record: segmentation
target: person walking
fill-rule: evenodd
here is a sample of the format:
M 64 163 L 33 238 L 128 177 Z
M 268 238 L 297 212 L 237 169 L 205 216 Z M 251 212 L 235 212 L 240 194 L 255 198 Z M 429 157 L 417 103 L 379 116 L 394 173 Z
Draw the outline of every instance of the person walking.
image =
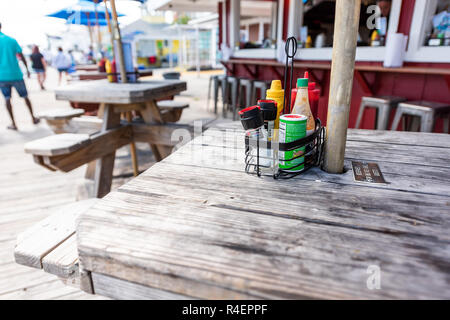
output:
M 6 35 L 1 32 L 1 22 L 0 25 L 0 89 L 5 98 L 6 106 L 12 122 L 8 129 L 17 130 L 17 127 L 12 110 L 11 97 L 12 87 L 15 88 L 20 97 L 23 97 L 31 115 L 33 123 L 35 124 L 39 123 L 39 119 L 34 116 L 31 103 L 28 97 L 28 93 L 23 79 L 23 75 L 18 64 L 17 56 L 19 56 L 26 68 L 28 79 L 30 74 L 26 60 L 19 45 L 15 39 Z
M 64 53 L 62 48 L 60 47 L 59 46 L 57 55 L 52 59 L 52 65 L 57 69 L 59 73 L 59 78 L 58 83 L 60 86 L 62 79 L 62 74 L 65 73 L 67 78 L 68 71 L 71 66 L 72 63 L 70 57 L 66 54 Z
M 46 77 L 46 62 L 43 55 L 40 52 L 39 48 L 36 44 L 33 48 L 32 53 L 30 57 L 32 62 L 32 68 L 37 75 L 37 79 L 40 86 L 41 90 L 45 90 L 44 84 Z

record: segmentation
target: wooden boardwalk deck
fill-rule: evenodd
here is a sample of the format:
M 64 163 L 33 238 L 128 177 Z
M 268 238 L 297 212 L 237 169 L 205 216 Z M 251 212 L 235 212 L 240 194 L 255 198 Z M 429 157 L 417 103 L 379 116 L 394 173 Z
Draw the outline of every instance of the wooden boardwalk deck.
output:
M 69 173 L 51 172 L 35 164 L 30 156 L 23 153 L 23 143 L 14 139 L 14 143 L 0 144 L 0 151 L 2 155 L 0 173 L 0 299 L 99 299 L 99 297 L 88 295 L 78 289 L 64 285 L 59 279 L 41 271 L 21 266 L 15 263 L 13 254 L 16 238 L 18 234 L 35 223 L 45 218 L 58 208 L 76 200 L 78 186 L 82 183 L 84 172 L 84 166 Z M 131 178 L 131 164 L 127 146 L 118 151 L 118 160 L 115 167 L 113 187 L 115 189 Z M 151 151 L 144 145 L 142 149 L 138 146 L 141 171 L 148 168 L 154 161 Z M 26 137 L 25 141 L 34 136 L 38 137 L 46 131 L 42 128 Z

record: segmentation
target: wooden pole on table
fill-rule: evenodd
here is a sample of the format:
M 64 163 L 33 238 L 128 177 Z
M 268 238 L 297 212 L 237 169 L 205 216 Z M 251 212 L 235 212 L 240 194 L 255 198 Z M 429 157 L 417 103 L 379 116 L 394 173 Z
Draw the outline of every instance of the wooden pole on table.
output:
M 108 28 L 108 30 L 110 34 L 111 42 L 111 47 L 113 59 L 115 59 L 114 41 L 114 39 L 113 30 L 111 26 L 110 17 L 107 5 L 107 0 L 103 0 L 105 8 L 105 14 L 107 22 Z
M 97 34 L 99 47 L 98 49 L 100 53 L 101 51 L 101 43 L 102 41 L 100 28 L 98 15 L 97 6 L 99 0 L 95 0 L 95 14 L 97 30 Z
M 122 83 L 126 83 L 127 81 L 126 71 L 125 67 L 123 50 L 122 43 L 119 26 L 118 25 L 118 18 L 115 4 L 115 0 L 110 0 L 113 19 L 113 26 L 115 39 L 117 43 L 117 53 L 120 67 L 121 81 Z
M 332 62 L 328 108 L 327 125 L 327 131 L 325 145 L 325 149 L 324 170 L 330 173 L 342 173 L 344 166 L 344 156 L 346 144 L 347 131 L 351 98 L 353 81 L 355 56 L 356 50 L 359 23 L 361 0 L 336 0 L 336 13 L 334 31 Z
M 118 25 L 118 20 L 117 13 L 115 5 L 115 0 L 110 0 L 111 4 L 111 8 L 112 14 L 114 20 L 113 25 L 113 30 L 111 30 L 111 26 L 109 20 L 109 15 L 108 10 L 106 4 L 106 0 L 104 0 L 105 6 L 105 12 L 108 23 L 108 27 L 110 32 L 114 37 L 117 42 L 118 50 L 118 57 L 120 65 L 121 80 L 122 84 L 127 82 L 122 43 L 119 26 Z M 139 175 L 138 162 L 136 148 L 134 141 L 130 145 L 131 154 L 133 171 L 134 176 Z M 127 121 L 131 123 L 132 119 L 131 112 L 127 112 L 126 115 Z M 115 55 L 114 44 L 114 40 L 112 43 L 113 55 Z

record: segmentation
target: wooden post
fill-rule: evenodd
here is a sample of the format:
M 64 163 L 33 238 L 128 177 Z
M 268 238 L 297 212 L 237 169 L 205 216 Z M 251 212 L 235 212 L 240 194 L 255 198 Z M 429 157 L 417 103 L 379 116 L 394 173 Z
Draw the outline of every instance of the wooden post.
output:
M 133 173 L 135 177 L 139 175 L 138 162 L 137 156 L 136 147 L 134 142 L 131 142 L 130 145 L 131 158 L 132 160 Z M 128 123 L 131 124 L 132 122 L 132 115 L 131 111 L 127 111 L 129 112 L 126 112 L 126 118 Z
M 111 45 L 112 55 L 113 59 L 115 59 L 114 40 L 114 35 L 113 30 L 111 26 L 111 23 L 109 14 L 108 9 L 107 2 L 108 1 L 104 0 L 103 1 L 105 8 L 105 14 L 107 22 L 108 29 L 110 36 Z
M 115 4 L 115 0 L 110 0 L 113 19 L 113 27 L 114 31 L 115 39 L 117 43 L 117 49 L 119 63 L 120 67 L 121 81 L 122 83 L 126 83 L 127 81 L 125 64 L 123 51 L 121 35 L 120 34 L 120 30 L 118 24 L 118 20 L 116 8 Z
M 344 166 L 344 157 L 352 89 L 355 57 L 359 24 L 361 0 L 336 0 L 336 13 L 334 31 L 334 37 L 329 99 L 328 105 L 327 128 L 325 147 L 325 153 L 324 170 L 330 173 L 342 173 Z

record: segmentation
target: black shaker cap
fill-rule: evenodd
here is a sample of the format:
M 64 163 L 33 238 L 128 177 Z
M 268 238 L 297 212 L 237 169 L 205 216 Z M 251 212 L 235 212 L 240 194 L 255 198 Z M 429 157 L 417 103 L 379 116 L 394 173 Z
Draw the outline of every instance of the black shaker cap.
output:
M 258 99 L 257 104 L 261 109 L 263 115 L 263 119 L 266 121 L 272 121 L 276 119 L 277 115 L 277 105 L 276 101 L 272 100 L 259 100 Z
M 245 130 L 254 129 L 261 127 L 264 123 L 263 115 L 259 106 L 251 106 L 239 111 L 240 119 L 241 117 L 241 122 Z

